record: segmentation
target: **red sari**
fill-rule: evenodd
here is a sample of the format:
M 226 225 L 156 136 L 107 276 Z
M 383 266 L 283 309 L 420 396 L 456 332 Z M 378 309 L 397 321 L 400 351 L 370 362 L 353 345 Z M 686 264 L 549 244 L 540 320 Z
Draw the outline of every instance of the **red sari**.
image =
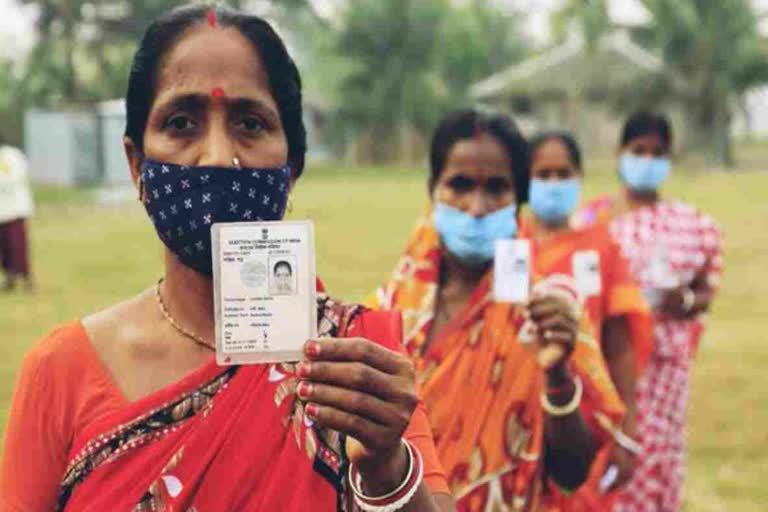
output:
M 294 365 L 264 365 L 221 367 L 212 361 L 163 390 L 104 414 L 77 433 L 70 446 L 56 510 L 74 511 L 206 511 L 279 511 L 284 512 L 348 510 L 345 477 L 344 439 L 338 432 L 320 428 L 304 415 L 303 403 L 296 399 Z M 324 297 L 319 305 L 319 335 L 346 337 L 365 336 L 397 351 L 402 331 L 399 314 L 369 312 L 358 306 L 341 306 Z M 424 454 L 425 480 L 433 492 L 446 492 L 447 487 L 436 457 L 425 413 L 420 406 L 414 414 L 406 435 Z M 0 501 L 11 505 L 24 502 L 34 483 L 25 475 L 15 475 L 6 459 L 1 486 L 6 494 Z M 23 442 L 24 399 L 12 412 L 9 425 L 15 443 Z M 18 455 L 20 448 L 14 445 L 12 452 Z M 16 391 L 20 396 L 30 390 Z

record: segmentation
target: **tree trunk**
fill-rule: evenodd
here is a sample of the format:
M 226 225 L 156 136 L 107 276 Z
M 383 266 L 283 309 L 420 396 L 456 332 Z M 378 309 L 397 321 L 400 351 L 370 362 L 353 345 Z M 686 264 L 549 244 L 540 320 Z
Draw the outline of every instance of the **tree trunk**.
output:
M 715 165 L 732 168 L 734 164 L 730 127 L 731 113 L 727 102 L 726 95 L 713 94 L 708 98 L 702 96 L 689 100 L 686 105 L 686 116 L 690 129 L 690 148 L 693 152 L 697 152 Z

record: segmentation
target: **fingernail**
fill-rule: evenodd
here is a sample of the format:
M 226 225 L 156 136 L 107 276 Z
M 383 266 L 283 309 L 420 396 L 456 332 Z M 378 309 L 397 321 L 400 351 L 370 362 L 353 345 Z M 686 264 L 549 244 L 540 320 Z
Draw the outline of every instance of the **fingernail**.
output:
M 311 370 L 310 363 L 306 362 L 301 362 L 298 368 L 297 372 L 299 377 L 301 378 L 305 378 L 309 376 L 311 372 Z
M 317 341 L 313 340 L 309 340 L 305 346 L 305 350 L 308 355 L 312 357 L 317 357 L 320 353 L 320 345 Z
M 301 381 L 297 387 L 297 392 L 298 396 L 305 399 L 309 397 L 312 393 L 313 385 L 305 381 Z
M 319 412 L 319 408 L 316 404 L 312 403 L 306 405 L 305 411 L 307 416 L 313 419 L 315 419 L 317 416 Z

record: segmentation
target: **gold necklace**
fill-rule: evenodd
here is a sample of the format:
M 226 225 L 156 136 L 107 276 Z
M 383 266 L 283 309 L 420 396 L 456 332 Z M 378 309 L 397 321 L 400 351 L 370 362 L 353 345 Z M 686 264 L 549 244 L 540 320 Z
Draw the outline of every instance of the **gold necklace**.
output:
M 211 344 L 199 336 L 181 327 L 169 313 L 163 300 L 160 290 L 160 286 L 164 280 L 162 277 L 158 282 L 155 288 L 155 293 L 158 305 L 161 312 L 164 317 L 171 325 L 175 329 L 180 333 L 193 341 L 197 344 L 202 346 L 210 350 L 215 350 L 215 346 Z

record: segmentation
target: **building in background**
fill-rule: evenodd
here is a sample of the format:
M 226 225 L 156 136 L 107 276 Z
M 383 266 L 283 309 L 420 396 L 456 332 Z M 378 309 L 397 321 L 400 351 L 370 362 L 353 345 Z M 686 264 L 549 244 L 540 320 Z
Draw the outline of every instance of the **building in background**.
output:
M 578 30 L 572 30 L 564 42 L 541 54 L 499 72 L 473 85 L 470 92 L 474 100 L 511 114 L 520 121 L 525 133 L 546 129 L 566 129 L 574 132 L 588 152 L 594 154 L 614 152 L 621 124 L 626 114 L 616 110 L 616 98 L 637 84 L 663 80 L 684 87 L 683 80 L 672 73 L 661 59 L 633 42 L 626 30 L 614 30 L 603 35 L 591 46 Z M 681 107 L 670 102 L 663 105 L 653 105 L 654 109 L 662 110 L 671 117 L 675 125 L 679 149 L 684 148 L 686 136 Z
M 130 184 L 131 180 L 122 144 L 122 138 L 125 125 L 125 108 L 122 99 L 97 104 L 93 110 L 73 111 L 53 111 L 31 110 L 25 114 L 24 145 L 30 164 L 30 175 L 32 183 L 61 186 L 102 185 L 106 186 Z

